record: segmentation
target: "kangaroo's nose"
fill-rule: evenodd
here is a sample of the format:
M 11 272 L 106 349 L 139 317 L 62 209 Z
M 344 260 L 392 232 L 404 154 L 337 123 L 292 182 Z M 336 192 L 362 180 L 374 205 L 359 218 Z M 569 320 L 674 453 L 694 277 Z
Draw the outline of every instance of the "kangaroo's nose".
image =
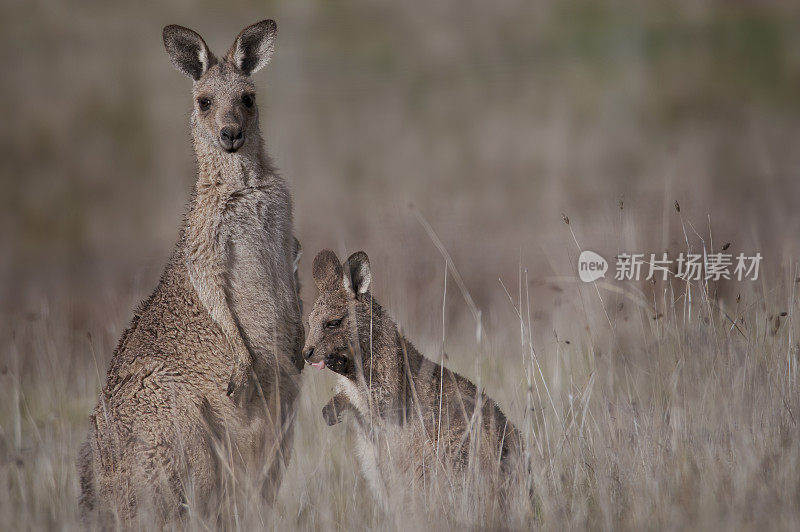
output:
M 229 151 L 236 151 L 244 142 L 242 128 L 238 126 L 226 126 L 221 128 L 219 136 L 223 148 Z
M 308 360 L 312 357 L 314 352 L 314 348 L 312 347 L 310 348 L 309 348 L 304 352 L 304 356 L 306 360 Z

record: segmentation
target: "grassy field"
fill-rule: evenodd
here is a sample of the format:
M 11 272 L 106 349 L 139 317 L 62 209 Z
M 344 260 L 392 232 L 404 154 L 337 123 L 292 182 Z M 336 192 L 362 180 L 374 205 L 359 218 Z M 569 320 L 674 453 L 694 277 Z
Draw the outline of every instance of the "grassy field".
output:
M 351 0 L 334 4 L 309 2 L 161 3 L 5 3 L 0 19 L 2 54 L 8 73 L 0 87 L 3 102 L 0 229 L 0 529 L 79 529 L 75 461 L 113 349 L 136 304 L 152 291 L 175 239 L 194 175 L 188 132 L 189 83 L 171 68 L 159 40 L 162 25 L 176 22 L 196 29 L 220 53 L 246 23 L 272 16 L 280 27 L 275 60 L 256 80 L 268 149 L 293 188 L 297 234 L 305 251 L 300 274 L 307 309 L 315 294 L 309 266 L 316 251 L 329 246 L 341 256 L 363 248 L 373 262 L 374 293 L 423 352 L 479 383 L 525 434 L 532 465 L 510 508 L 503 512 L 461 499 L 446 503 L 448 486 L 436 486 L 399 509 L 380 511 L 364 483 L 345 426 L 327 427 L 320 413 L 335 383 L 328 373 L 305 370 L 293 454 L 274 508 L 243 498 L 215 524 L 189 518 L 189 528 L 349 529 L 463 527 L 646 529 L 797 529 L 800 525 L 800 397 L 798 393 L 800 256 L 797 208 L 800 129 L 800 10 L 790 3 L 610 2 L 492 2 L 491 7 L 451 1 L 427 7 Z M 763 254 L 759 280 L 688 284 L 671 276 L 668 280 L 577 282 L 577 257 L 583 248 L 603 254 L 719 251 L 730 242 L 729 253 Z M 461 290 L 417 213 L 436 233 L 465 282 Z M 481 312 L 476 320 L 465 293 Z
M 476 341 L 476 322 L 466 314 L 449 315 L 446 309 L 465 305 L 452 276 L 445 291 L 443 262 L 428 254 L 436 274 L 419 280 L 415 290 L 436 293 L 444 303 L 427 309 L 408 302 L 399 311 L 415 316 L 412 323 L 435 322 L 441 328 L 444 304 L 446 365 L 480 382 L 524 432 L 530 453 L 532 498 L 521 485 L 510 511 L 476 508 L 472 500 L 430 503 L 428 498 L 387 513 L 379 509 L 362 479 L 345 426 L 326 427 L 319 412 L 333 389 L 331 375 L 306 369 L 292 460 L 273 512 L 255 500 L 239 500 L 236 518 L 227 514 L 221 522 L 232 528 L 258 526 L 337 529 L 478 526 L 632 528 L 795 528 L 798 524 L 800 439 L 797 377 L 796 274 L 766 279 L 743 290 L 740 301 L 728 306 L 715 296 L 715 286 L 689 286 L 675 279 L 643 287 L 600 281 L 596 286 L 546 279 L 560 323 L 555 330 L 534 312 L 529 269 L 496 285 L 507 301 L 482 313 L 483 339 Z M 81 323 L 75 323 L 75 304 L 56 297 L 16 321 L 2 368 L 3 401 L 0 407 L 2 457 L 0 507 L 10 529 L 77 527 L 75 456 L 109 356 L 128 310 L 142 293 L 135 287 L 125 292 L 107 288 Z M 442 336 L 422 335 L 418 343 L 429 356 L 440 357 Z M 377 296 L 391 302 L 401 297 L 407 287 L 377 290 Z M 373 265 L 378 284 L 389 285 L 382 260 Z M 189 521 L 194 529 L 220 524 Z

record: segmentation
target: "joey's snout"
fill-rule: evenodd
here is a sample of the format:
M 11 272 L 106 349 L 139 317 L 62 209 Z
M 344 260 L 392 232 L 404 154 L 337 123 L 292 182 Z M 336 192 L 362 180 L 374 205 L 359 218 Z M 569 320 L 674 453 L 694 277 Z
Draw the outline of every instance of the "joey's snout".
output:
M 229 152 L 234 152 L 240 148 L 244 143 L 244 137 L 242 128 L 237 125 L 229 125 L 221 128 L 219 134 L 219 140 L 222 147 Z
M 315 355 L 315 350 L 313 346 L 305 349 L 303 355 L 307 363 L 314 367 L 318 369 L 324 369 L 326 365 L 325 358 L 317 354 Z
M 311 348 L 306 349 L 303 354 L 306 360 L 310 361 L 310 360 L 314 353 L 314 347 L 309 347 Z

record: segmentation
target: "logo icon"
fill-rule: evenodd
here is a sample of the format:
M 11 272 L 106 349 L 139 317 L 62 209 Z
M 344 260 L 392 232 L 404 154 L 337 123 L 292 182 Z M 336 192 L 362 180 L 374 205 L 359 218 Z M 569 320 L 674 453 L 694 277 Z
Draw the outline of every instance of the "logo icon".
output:
M 578 261 L 578 272 L 580 280 L 587 283 L 593 282 L 600 278 L 604 277 L 608 269 L 608 262 L 602 256 L 592 251 L 586 250 L 580 253 Z

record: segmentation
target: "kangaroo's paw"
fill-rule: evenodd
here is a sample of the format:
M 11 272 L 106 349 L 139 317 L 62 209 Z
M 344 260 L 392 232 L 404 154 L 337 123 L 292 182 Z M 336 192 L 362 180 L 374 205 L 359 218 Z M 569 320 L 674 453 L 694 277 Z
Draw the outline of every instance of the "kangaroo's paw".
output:
M 238 361 L 234 363 L 234 367 L 227 387 L 226 394 L 231 397 L 235 404 L 241 405 L 242 397 L 249 384 L 250 376 L 250 367 L 244 363 Z
M 337 410 L 334 404 L 334 400 L 332 400 L 323 407 L 322 412 L 323 417 L 328 425 L 332 426 L 341 422 L 341 412 Z
M 346 395 L 342 391 L 332 397 L 329 401 L 323 408 L 322 413 L 323 417 L 328 425 L 332 426 L 341 422 L 343 412 L 348 409 L 352 409 L 352 405 Z

